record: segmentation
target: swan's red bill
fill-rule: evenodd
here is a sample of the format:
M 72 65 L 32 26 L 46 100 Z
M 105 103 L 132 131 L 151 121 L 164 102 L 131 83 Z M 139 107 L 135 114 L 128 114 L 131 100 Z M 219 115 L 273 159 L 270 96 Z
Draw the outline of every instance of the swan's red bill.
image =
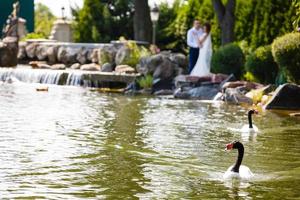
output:
M 256 110 L 254 110 L 254 113 L 256 114 L 260 113 Z
M 230 150 L 233 149 L 233 143 L 230 143 L 226 145 L 226 150 Z

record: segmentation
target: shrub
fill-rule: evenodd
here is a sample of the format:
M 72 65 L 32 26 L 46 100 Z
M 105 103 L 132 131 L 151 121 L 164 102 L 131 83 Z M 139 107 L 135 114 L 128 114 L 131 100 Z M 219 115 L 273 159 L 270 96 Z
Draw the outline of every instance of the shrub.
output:
M 247 71 L 251 72 L 261 83 L 274 83 L 278 72 L 278 67 L 276 63 L 273 58 L 270 45 L 266 46 L 263 46 L 258 48 L 252 53 L 248 56 L 245 66 Z
M 25 41 L 29 39 L 45 39 L 44 35 L 40 33 L 31 32 L 33 33 L 28 33 L 26 36 L 21 39 L 21 41 Z
M 244 62 L 244 55 L 241 49 L 238 45 L 232 43 L 226 45 L 222 47 L 213 54 L 212 59 L 212 72 L 217 73 L 232 74 L 232 73 L 237 77 L 235 78 L 240 78 L 241 75 L 243 70 Z
M 275 60 L 281 69 L 282 70 L 287 73 L 286 74 L 289 80 L 297 83 L 300 84 L 300 33 L 289 33 L 274 40 L 273 44 L 272 45 L 272 53 Z
M 153 82 L 153 77 L 150 75 L 145 75 L 147 76 L 140 78 L 138 81 L 138 83 L 142 88 L 147 89 L 152 88 Z

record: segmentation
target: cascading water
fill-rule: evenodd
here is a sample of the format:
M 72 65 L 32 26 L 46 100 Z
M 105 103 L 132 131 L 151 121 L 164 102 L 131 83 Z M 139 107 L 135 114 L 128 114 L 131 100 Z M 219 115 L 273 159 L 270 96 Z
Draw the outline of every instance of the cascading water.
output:
M 7 82 L 17 80 L 15 81 L 19 81 L 28 83 L 32 83 L 53 84 L 59 84 L 61 79 L 64 72 L 56 70 L 52 70 L 38 69 L 34 70 L 26 68 L 14 68 L 16 69 L 10 68 L 0 68 L 0 81 Z
M 110 74 L 93 71 L 72 70 L 72 69 L 61 70 L 43 69 L 33 69 L 25 65 L 19 65 L 15 68 L 0 68 L 0 82 L 19 82 L 17 81 L 28 83 L 54 84 L 59 85 L 82 86 L 85 87 L 94 87 L 98 88 L 103 87 L 115 88 L 126 87 L 126 84 L 133 82 L 137 76 L 133 76 L 124 74 Z

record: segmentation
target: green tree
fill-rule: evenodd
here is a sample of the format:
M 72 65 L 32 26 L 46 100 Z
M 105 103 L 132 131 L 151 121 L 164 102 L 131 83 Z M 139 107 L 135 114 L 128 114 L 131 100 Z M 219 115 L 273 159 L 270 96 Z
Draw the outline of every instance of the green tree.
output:
M 119 0 L 115 1 L 103 0 L 85 0 L 84 4 L 82 9 L 73 9 L 73 14 L 75 18 L 74 29 L 74 37 L 75 41 L 80 42 L 108 42 L 117 39 L 121 36 L 128 38 L 133 38 L 133 17 L 134 11 L 133 4 L 133 0 Z
M 35 33 L 41 36 L 42 37 L 48 38 L 51 32 L 51 31 L 53 24 L 53 23 L 56 19 L 56 17 L 52 14 L 50 10 L 47 6 L 40 3 L 37 3 L 35 6 Z

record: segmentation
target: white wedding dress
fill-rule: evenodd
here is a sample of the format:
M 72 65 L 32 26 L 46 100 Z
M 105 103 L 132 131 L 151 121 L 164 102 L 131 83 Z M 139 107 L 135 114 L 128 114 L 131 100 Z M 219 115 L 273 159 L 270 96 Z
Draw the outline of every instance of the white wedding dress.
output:
M 193 69 L 190 75 L 195 76 L 205 76 L 210 75 L 210 65 L 212 53 L 212 49 L 211 34 L 209 34 L 203 43 L 203 45 L 200 49 L 198 58 L 194 68 Z M 205 37 L 205 33 L 204 35 L 201 37 Z

